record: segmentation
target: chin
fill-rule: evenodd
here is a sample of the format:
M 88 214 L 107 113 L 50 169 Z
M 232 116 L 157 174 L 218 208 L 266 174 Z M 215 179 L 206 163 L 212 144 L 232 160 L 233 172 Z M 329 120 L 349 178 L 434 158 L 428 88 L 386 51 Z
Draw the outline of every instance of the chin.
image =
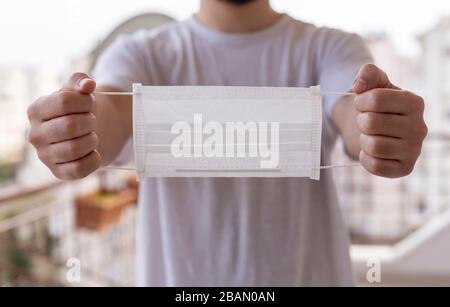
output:
M 237 5 L 244 5 L 255 1 L 257 0 L 220 0 L 222 1 L 230 4 Z

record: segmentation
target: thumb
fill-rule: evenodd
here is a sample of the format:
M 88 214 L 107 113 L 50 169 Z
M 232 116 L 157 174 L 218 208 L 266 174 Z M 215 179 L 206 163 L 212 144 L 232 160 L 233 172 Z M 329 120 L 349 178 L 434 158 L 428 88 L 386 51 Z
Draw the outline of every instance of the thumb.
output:
M 353 85 L 353 92 L 356 94 L 361 94 L 370 90 L 378 88 L 382 88 L 399 89 L 399 88 L 393 85 L 390 81 L 386 73 L 375 65 L 371 64 L 364 64 L 358 73 Z
M 84 94 L 92 94 L 96 88 L 96 84 L 94 80 L 86 74 L 82 73 L 74 73 L 65 81 L 63 86 L 61 90 L 78 92 Z

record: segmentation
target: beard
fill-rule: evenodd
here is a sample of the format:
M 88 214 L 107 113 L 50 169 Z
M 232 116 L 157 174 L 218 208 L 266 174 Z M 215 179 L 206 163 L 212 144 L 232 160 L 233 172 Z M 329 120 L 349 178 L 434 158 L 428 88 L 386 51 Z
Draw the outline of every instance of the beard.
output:
M 254 1 L 256 0 L 220 0 L 222 1 L 230 4 L 237 5 L 244 5 Z

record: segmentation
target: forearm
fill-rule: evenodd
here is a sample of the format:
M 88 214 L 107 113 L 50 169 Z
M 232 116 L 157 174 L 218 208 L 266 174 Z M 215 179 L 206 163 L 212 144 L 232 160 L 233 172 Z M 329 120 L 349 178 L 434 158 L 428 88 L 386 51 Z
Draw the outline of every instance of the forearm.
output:
M 102 164 L 107 165 L 114 161 L 120 153 L 122 149 L 132 134 L 132 102 L 131 97 L 123 96 L 106 96 L 98 95 L 96 98 L 96 108 L 97 124 L 96 131 L 99 141 L 98 150 L 102 159 Z M 96 91 L 103 91 L 107 92 L 119 90 L 109 87 L 99 87 Z
M 342 137 L 345 147 L 347 154 L 353 158 L 357 160 L 361 149 L 360 146 L 360 132 L 357 123 L 357 116 L 358 112 L 354 106 L 354 102 L 352 97 L 345 97 L 336 103 L 332 111 L 332 118 L 340 133 Z

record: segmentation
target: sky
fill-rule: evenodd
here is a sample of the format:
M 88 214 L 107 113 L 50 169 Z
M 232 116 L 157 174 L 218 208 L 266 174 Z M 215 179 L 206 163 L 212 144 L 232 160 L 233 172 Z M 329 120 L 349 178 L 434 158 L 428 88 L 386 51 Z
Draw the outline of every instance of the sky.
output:
M 55 71 L 62 70 L 71 59 L 88 52 L 119 23 L 135 15 L 146 12 L 156 12 L 166 14 L 177 19 L 185 19 L 194 13 L 199 5 L 199 0 L 132 0 L 128 1 L 90 0 L 2 0 L 0 10 L 0 36 L 3 40 L 0 50 L 0 65 L 42 68 Z M 429 0 L 425 1 L 411 0 L 379 0 L 375 1 L 353 0 L 272 0 L 272 4 L 277 10 L 287 13 L 296 18 L 323 26 L 328 26 L 362 34 L 373 32 L 386 32 L 392 39 L 399 53 L 410 56 L 418 55 L 420 51 L 417 41 L 417 36 L 436 25 L 443 16 L 450 16 L 450 0 Z

